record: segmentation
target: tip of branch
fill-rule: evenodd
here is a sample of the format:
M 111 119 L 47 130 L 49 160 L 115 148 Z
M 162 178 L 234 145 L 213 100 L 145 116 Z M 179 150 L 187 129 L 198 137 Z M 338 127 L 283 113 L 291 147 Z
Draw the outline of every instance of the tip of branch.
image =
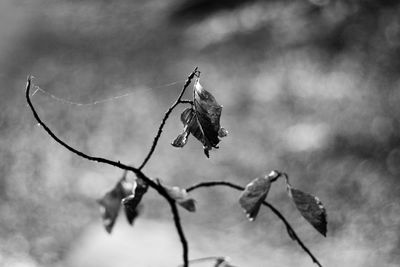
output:
M 198 68 L 199 67 L 196 67 L 193 72 L 192 75 L 193 75 L 199 78 L 200 77 L 200 73 L 201 73 Z
M 29 90 L 31 85 L 31 81 L 33 77 L 34 78 L 33 76 L 29 74 L 27 77 L 26 90 Z

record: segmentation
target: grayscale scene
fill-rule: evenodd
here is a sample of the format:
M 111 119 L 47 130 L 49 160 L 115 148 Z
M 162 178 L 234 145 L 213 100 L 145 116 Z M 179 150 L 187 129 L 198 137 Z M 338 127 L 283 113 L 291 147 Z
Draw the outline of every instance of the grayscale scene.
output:
M 0 266 L 9 267 L 354 267 L 396 267 L 400 264 L 400 2 L 371 0 L 218 0 L 0 0 Z

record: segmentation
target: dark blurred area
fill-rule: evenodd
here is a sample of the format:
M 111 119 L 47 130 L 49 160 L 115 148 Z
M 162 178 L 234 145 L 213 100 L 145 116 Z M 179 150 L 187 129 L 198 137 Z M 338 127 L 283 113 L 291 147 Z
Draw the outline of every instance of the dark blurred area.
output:
M 136 165 L 141 162 L 150 146 L 164 112 L 176 98 L 187 75 L 198 65 L 201 71 L 201 83 L 224 105 L 220 124 L 230 132 L 208 159 L 203 155 L 201 144 L 192 137 L 182 150 L 169 145 L 182 128 L 178 108 L 168 121 L 156 152 L 144 170 L 149 176 L 160 178 L 168 184 L 187 187 L 199 181 L 228 180 L 243 185 L 273 168 L 289 173 L 293 186 L 318 196 L 325 205 L 328 213 L 328 238 L 323 238 L 303 219 L 287 197 L 283 180 L 274 184 L 268 198 L 287 218 L 310 249 L 325 266 L 397 266 L 400 262 L 400 79 L 400 5 L 399 1 L 345 0 L 262 1 L 160 0 L 134 1 L 52 0 L 22 1 L 2 0 L 0 4 L 0 78 L 1 82 L 0 151 L 0 265 L 8 267 L 65 266 L 77 267 L 176 266 L 180 264 L 181 249 L 168 206 L 152 190 L 143 198 L 144 212 L 131 228 L 121 214 L 111 235 L 104 230 L 96 201 L 115 184 L 122 174 L 120 170 L 90 162 L 71 154 L 54 142 L 35 121 L 25 102 L 24 91 L 27 74 L 33 74 L 35 85 L 60 98 L 77 103 L 87 103 L 129 93 L 126 97 L 96 105 L 78 106 L 60 102 L 39 91 L 32 98 L 41 116 L 61 139 L 86 153 Z M 289 238 L 283 225 L 269 210 L 263 209 L 255 222 L 249 223 L 237 203 L 238 193 L 222 188 L 193 191 L 198 210 L 194 215 L 181 210 L 183 222 L 190 244 L 190 257 L 229 256 L 235 266 L 313 266 L 310 258 Z

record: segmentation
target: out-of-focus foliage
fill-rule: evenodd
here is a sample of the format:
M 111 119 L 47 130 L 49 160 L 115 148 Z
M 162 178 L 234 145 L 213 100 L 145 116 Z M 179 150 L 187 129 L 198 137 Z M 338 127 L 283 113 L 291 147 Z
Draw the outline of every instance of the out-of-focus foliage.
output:
M 184 150 L 178 151 L 169 145 L 180 126 L 179 120 L 169 119 L 154 156 L 146 169 L 147 174 L 183 188 L 201 180 L 230 180 L 244 185 L 252 177 L 267 169 L 283 170 L 289 174 L 294 188 L 304 188 L 323 199 L 329 214 L 328 238 L 322 238 L 300 217 L 284 194 L 272 189 L 267 198 L 279 207 L 314 253 L 326 266 L 397 266 L 399 261 L 400 199 L 400 131 L 399 127 L 400 109 L 399 57 L 400 53 L 400 4 L 396 1 L 359 0 L 257 1 L 218 1 L 218 5 L 205 1 L 150 0 L 146 1 L 71 1 L 52 0 L 22 1 L 2 0 L 0 4 L 0 106 L 0 266 L 131 266 L 133 261 L 139 266 L 177 266 L 180 262 L 179 242 L 171 222 L 169 208 L 153 193 L 147 192 L 144 213 L 131 228 L 120 221 L 110 237 L 105 233 L 98 215 L 97 199 L 116 183 L 121 174 L 119 170 L 85 161 L 67 152 L 52 141 L 35 123 L 24 102 L 23 90 L 27 73 L 36 76 L 35 83 L 51 93 L 74 102 L 89 102 L 126 93 L 133 94 L 107 103 L 89 106 L 75 106 L 62 104 L 37 92 L 33 99 L 44 119 L 62 139 L 90 154 L 138 164 L 143 159 L 164 112 L 179 92 L 181 84 L 163 86 L 171 82 L 183 81 L 196 65 L 200 67 L 204 88 L 212 88 L 213 96 L 225 107 L 221 122 L 231 133 L 210 160 L 198 153 L 198 144 L 188 142 Z M 230 255 L 235 266 L 266 266 L 265 253 L 271 266 L 309 266 L 310 260 L 288 237 L 280 222 L 267 210 L 261 209 L 255 222 L 249 224 L 237 204 L 237 194 L 221 188 L 192 192 L 197 202 L 196 213 L 181 212 L 194 258 L 211 255 Z M 243 251 L 243 247 L 252 247 L 251 251 Z
M 185 209 L 190 212 L 194 212 L 196 211 L 195 200 L 189 196 L 186 190 L 175 186 L 174 187 L 166 186 L 165 185 L 163 186 L 171 198 L 175 200 L 177 204 L 178 204 Z

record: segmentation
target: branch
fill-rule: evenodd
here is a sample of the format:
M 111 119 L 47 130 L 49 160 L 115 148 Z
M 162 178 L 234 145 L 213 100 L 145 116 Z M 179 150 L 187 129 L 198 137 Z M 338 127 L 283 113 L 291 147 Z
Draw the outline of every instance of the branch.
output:
M 71 152 L 75 154 L 88 160 L 106 164 L 113 166 L 136 173 L 140 170 L 131 166 L 123 164 L 122 163 L 99 157 L 90 156 L 72 147 L 63 141 L 55 135 L 51 129 L 42 121 L 34 107 L 31 101 L 30 97 L 31 81 L 32 77 L 30 75 L 27 80 L 26 91 L 26 99 L 29 106 L 33 114 L 39 125 L 41 125 L 48 134 L 58 143 Z M 150 184 L 157 185 L 152 181 L 145 176 L 144 180 Z
M 181 225 L 179 213 L 174 200 L 168 194 L 161 185 L 159 185 L 154 181 L 143 173 L 139 167 L 139 169 L 125 164 L 123 164 L 119 161 L 114 161 L 104 158 L 91 156 L 84 153 L 74 148 L 66 143 L 56 136 L 56 135 L 42 120 L 39 116 L 32 103 L 30 97 L 30 92 L 32 80 L 32 76 L 28 76 L 27 80 L 26 91 L 26 100 L 34 116 L 37 121 L 43 128 L 55 141 L 68 150 L 73 153 L 79 156 L 88 160 L 110 165 L 122 169 L 126 171 L 131 171 L 136 174 L 138 178 L 140 178 L 145 181 L 148 185 L 154 189 L 167 200 L 171 207 L 172 212 L 175 225 L 182 245 L 183 251 L 183 257 L 184 267 L 188 267 L 188 245 Z
M 272 205 L 266 201 L 263 201 L 263 205 L 267 206 L 285 225 L 287 229 L 288 233 L 290 237 L 297 241 L 297 242 L 304 251 L 310 256 L 314 263 L 318 265 L 320 267 L 322 267 L 322 265 L 305 245 L 298 236 L 292 227 L 283 215 Z M 199 188 L 205 187 L 224 186 L 225 186 L 236 189 L 237 190 L 242 191 L 246 188 L 243 187 L 230 182 L 222 181 L 213 181 L 209 182 L 202 182 L 187 188 L 186 191 L 189 192 Z
M 189 75 L 178 97 L 171 107 L 167 110 L 162 120 L 157 133 L 155 137 L 154 138 L 152 145 L 149 152 L 148 153 L 143 162 L 138 169 L 141 170 L 146 164 L 150 159 L 155 150 L 156 147 L 164 126 L 170 114 L 177 105 L 181 103 L 187 103 L 186 100 L 182 101 L 181 99 L 186 89 L 189 85 L 194 77 L 199 75 L 198 67 L 196 67 L 193 72 Z
M 171 199 L 167 202 L 169 202 L 173 216 L 176 229 L 180 238 L 180 241 L 182 245 L 183 253 L 183 265 L 184 267 L 188 267 L 189 266 L 188 251 L 189 251 L 188 247 L 188 243 L 185 237 L 181 222 L 179 212 L 176 203 L 173 199 Z
M 191 100 L 180 100 L 179 103 L 186 104 L 194 105 L 194 102 Z

